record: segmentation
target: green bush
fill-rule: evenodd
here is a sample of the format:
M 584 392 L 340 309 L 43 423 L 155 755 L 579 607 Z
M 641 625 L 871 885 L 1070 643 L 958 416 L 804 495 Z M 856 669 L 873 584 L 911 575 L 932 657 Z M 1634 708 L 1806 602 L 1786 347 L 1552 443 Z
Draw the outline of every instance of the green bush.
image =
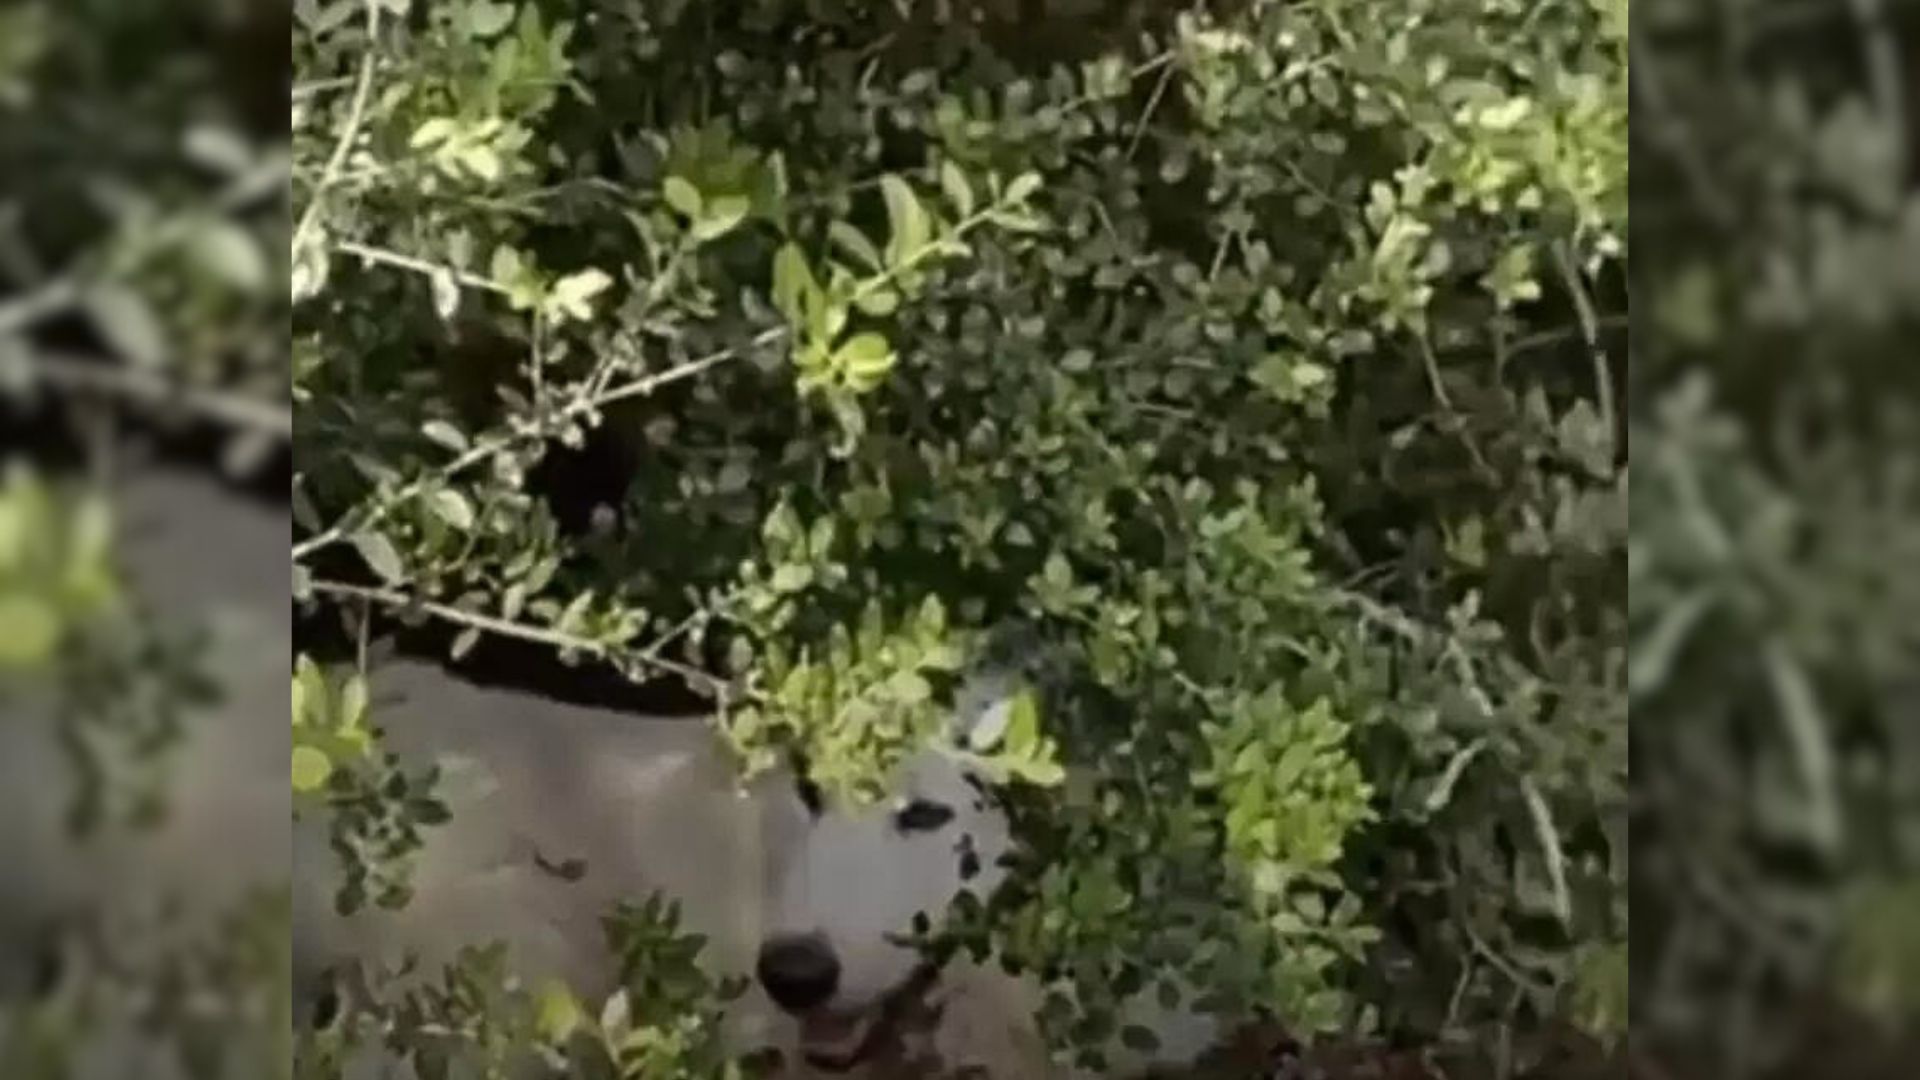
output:
M 1654 246 L 1634 281 L 1638 317 L 1632 438 L 1643 473 L 1632 497 L 1628 688 L 1634 719 L 1633 1009 L 1636 1040 L 1677 1067 L 1710 1075 L 1897 1075 L 1911 1069 L 1911 1049 L 1883 1037 L 1920 1017 L 1913 880 L 1920 869 L 1920 759 L 1912 719 L 1916 662 L 1914 552 L 1920 525 L 1913 428 L 1920 388 L 1908 359 L 1920 306 L 1912 64 L 1920 22 L 1912 5 L 1760 5 L 1745 13 L 1686 3 L 1659 3 L 1634 28 L 1636 202 Z M 1827 1044 L 1817 1042 L 1834 1014 L 1851 1014 Z
M 1116 1000 L 1181 977 L 1229 1016 L 1270 1007 L 1301 1032 L 1385 1028 L 1446 1040 L 1465 1054 L 1573 1011 L 1619 1019 L 1605 973 L 1625 942 L 1625 424 L 1618 411 L 1626 185 L 1626 3 L 1600 0 L 976 3 L 304 0 L 295 4 L 293 301 L 296 595 L 307 603 L 442 623 L 455 656 L 492 633 L 642 678 L 673 674 L 705 696 L 748 770 L 802 750 L 825 783 L 859 797 L 907 747 L 934 734 L 957 669 L 1017 639 L 1033 691 L 1006 732 L 967 749 L 1004 776 L 1033 857 L 994 904 L 958 910 L 928 948 L 991 946 L 1071 992 L 1042 1014 L 1049 1035 L 1080 1054 L 1111 1030 Z

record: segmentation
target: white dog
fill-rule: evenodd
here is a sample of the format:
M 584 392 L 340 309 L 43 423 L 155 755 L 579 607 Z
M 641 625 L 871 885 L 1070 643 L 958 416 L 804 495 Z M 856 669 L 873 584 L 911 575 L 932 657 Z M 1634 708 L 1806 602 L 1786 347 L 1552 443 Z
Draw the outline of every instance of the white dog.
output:
M 986 901 L 1006 878 L 1005 860 L 1017 843 L 986 779 L 967 770 L 959 756 L 935 746 L 910 757 L 894 775 L 889 800 L 866 807 L 832 804 L 803 776 L 794 778 L 791 799 L 802 811 L 801 835 L 782 839 L 792 857 L 777 860 L 768 936 L 759 951 L 756 976 L 767 997 L 798 1020 L 802 1059 L 816 1071 L 845 1073 L 867 1065 L 866 1075 L 927 1076 L 928 1061 L 953 1074 L 1022 1079 L 1079 1075 L 1052 1062 L 1034 1023 L 1044 994 L 1037 982 L 1008 975 L 998 964 L 958 960 L 934 971 L 901 938 L 919 920 L 937 923 L 963 890 Z M 1108 1076 L 1139 1076 L 1156 1067 L 1188 1065 L 1220 1040 L 1220 1027 L 1211 1017 L 1164 1009 L 1143 1000 L 1130 1004 L 1123 1021 L 1152 1028 L 1161 1046 L 1151 1054 L 1115 1044 L 1104 1048 Z M 962 747 L 979 724 L 1002 730 L 1018 686 L 1006 675 L 976 675 L 959 692 L 949 742 Z
M 713 733 L 700 721 L 643 719 L 451 684 L 434 670 L 400 663 L 375 676 L 376 699 L 419 692 L 421 705 L 388 706 L 382 716 L 399 751 L 441 760 L 453 822 L 431 832 L 414 873 L 415 899 L 403 910 L 339 919 L 322 890 L 296 888 L 296 973 L 300 978 L 347 957 L 376 960 L 411 951 L 432 966 L 464 945 L 503 940 L 520 975 L 563 979 L 590 1001 L 612 990 L 614 977 L 598 921 L 616 902 L 658 891 L 681 902 L 687 929 L 707 936 L 706 960 L 716 975 L 752 974 L 753 988 L 728 1015 L 728 1040 L 741 1049 L 780 1048 L 792 1075 L 923 1076 L 930 1065 L 1006 1080 L 1067 1075 L 1053 1067 L 1033 1025 L 1041 989 L 992 965 L 953 964 L 933 971 L 904 939 L 920 919 L 938 922 L 963 889 L 984 900 L 1001 883 L 1015 840 L 989 786 L 936 746 L 908 757 L 893 778 L 891 798 L 872 806 L 832 805 L 803 775 L 775 774 L 743 792 Z M 1203 1018 L 1141 1016 L 1162 1035 L 1162 1058 L 1176 1062 L 1198 1056 L 1215 1034 Z M 957 738 L 1010 704 L 1005 681 L 982 679 L 963 687 L 953 730 Z M 302 878 L 328 880 L 332 856 L 315 832 L 302 829 L 295 866 Z M 1126 1075 L 1156 1062 L 1115 1057 L 1113 1075 Z

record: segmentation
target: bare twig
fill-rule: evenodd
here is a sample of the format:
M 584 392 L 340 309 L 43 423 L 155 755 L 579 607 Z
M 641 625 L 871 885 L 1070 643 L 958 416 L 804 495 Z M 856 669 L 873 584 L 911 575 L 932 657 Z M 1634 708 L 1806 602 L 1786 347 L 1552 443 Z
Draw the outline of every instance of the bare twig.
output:
M 368 40 L 366 52 L 363 56 L 346 124 L 292 236 L 291 247 L 298 252 L 316 224 L 327 191 L 336 181 L 350 154 L 364 120 L 377 62 L 377 40 L 379 25 L 379 4 L 372 0 L 363 0 Z
M 361 258 L 367 262 L 408 270 L 430 277 L 442 273 L 449 274 L 454 281 L 464 286 L 504 294 L 508 292 L 507 288 L 489 278 L 457 270 L 452 267 L 409 256 L 383 248 L 352 241 L 338 241 L 334 245 L 338 251 Z
M 23 296 L 0 303 L 0 338 L 16 334 L 42 321 L 67 311 L 78 301 L 81 291 L 78 281 L 72 277 L 62 277 L 49 282 Z
M 1615 447 L 1616 415 L 1610 367 L 1600 335 L 1600 323 L 1595 306 L 1572 256 L 1564 242 L 1553 245 L 1554 261 L 1574 306 L 1579 327 L 1593 370 L 1597 407 L 1611 447 Z
M 1491 485 L 1498 485 L 1499 476 L 1468 429 L 1465 417 L 1455 406 L 1444 384 L 1438 356 L 1425 329 L 1413 335 L 1418 345 L 1424 370 L 1436 401 L 1446 420 L 1446 426 L 1462 445 L 1477 473 Z
M 354 528 L 363 528 L 384 518 L 392 509 L 427 489 L 427 485 L 444 480 L 494 456 L 522 439 L 545 437 L 555 426 L 586 417 L 613 403 L 653 393 L 669 384 L 695 376 L 739 357 L 743 352 L 765 347 L 789 337 L 790 328 L 783 325 L 765 329 L 743 345 L 730 346 L 664 371 L 578 397 L 527 432 L 510 433 L 481 440 L 451 462 L 418 481 L 404 487 L 371 510 Z M 854 303 L 886 286 L 942 249 L 940 242 L 930 242 L 885 272 L 862 282 L 848 299 Z M 292 554 L 295 562 L 344 538 L 350 530 L 345 521 L 293 547 Z M 957 224 L 952 238 L 962 237 L 991 218 L 1002 207 L 998 204 L 980 211 Z M 387 261 L 413 269 L 436 267 L 397 255 Z
M 109 360 L 29 351 L 25 359 L 34 379 L 64 390 L 91 392 L 145 404 L 177 408 L 193 416 L 231 427 L 263 433 L 286 439 L 292 436 L 292 417 L 289 408 L 251 397 L 210 388 L 195 387 L 181 380 Z
M 1737 226 L 1737 218 L 1733 202 L 1719 186 L 1705 160 L 1698 151 L 1699 140 L 1675 112 L 1668 98 L 1658 63 L 1651 54 L 1651 49 L 1636 38 L 1629 45 L 1631 54 L 1628 73 L 1633 96 L 1639 103 L 1636 114 L 1648 118 L 1645 127 L 1656 146 L 1675 162 L 1694 197 L 1694 201 L 1712 225 L 1724 231 L 1731 231 Z
M 1125 160 L 1131 160 L 1143 139 L 1150 121 L 1170 86 L 1178 67 L 1170 63 L 1163 66 L 1160 76 L 1135 126 L 1124 156 Z
M 728 696 L 724 682 L 691 666 L 663 658 L 657 649 L 627 651 L 561 631 L 465 610 L 454 606 L 414 596 L 399 590 L 328 580 L 316 580 L 311 583 L 312 593 L 356 599 L 394 609 L 413 611 L 477 631 L 573 652 L 618 665 L 649 666 L 678 676 L 717 700 Z
M 1906 143 L 1907 131 L 1904 86 L 1899 50 L 1893 30 L 1889 27 L 1882 0 L 1849 0 L 1852 16 L 1861 37 L 1869 82 L 1883 130 L 1893 133 L 1898 141 L 1898 173 L 1905 176 L 1910 163 L 1911 148 Z
M 699 374 L 740 355 L 742 346 L 726 348 L 658 373 L 623 384 L 600 394 L 573 402 L 557 414 L 555 422 L 574 419 L 619 400 L 648 394 L 665 386 Z M 394 493 L 389 499 L 377 505 L 354 527 L 363 528 L 381 520 L 396 507 L 426 490 L 494 456 L 522 439 L 542 436 L 545 428 L 525 434 L 503 434 L 479 441 L 445 465 Z M 342 522 L 292 548 L 292 558 L 297 561 L 342 540 L 350 529 Z M 758 347 L 778 340 L 788 332 L 784 326 L 763 332 L 748 343 L 747 348 Z
M 115 270 L 123 275 L 158 254 L 188 239 L 209 213 L 224 214 L 242 210 L 265 197 L 285 189 L 289 166 L 283 159 L 269 158 L 232 180 L 211 201 L 209 207 L 180 210 L 159 222 L 139 243 Z M 0 337 L 21 333 L 44 321 L 69 313 L 104 274 L 98 266 L 66 267 L 58 275 L 25 295 L 0 302 Z
M 1509 360 L 1523 353 L 1553 346 L 1569 340 L 1585 337 L 1585 327 L 1577 325 L 1570 327 L 1561 327 L 1535 332 L 1513 340 L 1506 347 L 1506 355 Z M 1629 326 L 1629 316 L 1621 311 L 1596 317 L 1594 326 L 1597 331 L 1615 331 Z

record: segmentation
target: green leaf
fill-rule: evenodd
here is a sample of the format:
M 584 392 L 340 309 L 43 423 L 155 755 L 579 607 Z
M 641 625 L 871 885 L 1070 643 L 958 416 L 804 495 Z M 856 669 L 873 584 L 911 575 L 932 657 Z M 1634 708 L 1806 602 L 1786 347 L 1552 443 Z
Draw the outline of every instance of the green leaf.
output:
M 1710 591 L 1701 587 L 1667 606 L 1655 627 L 1629 644 L 1628 655 L 1628 687 L 1630 699 L 1638 699 L 1657 692 L 1665 687 L 1677 660 L 1691 636 L 1695 627 L 1716 604 L 1716 596 Z
M 849 339 L 835 354 L 834 365 L 844 372 L 850 384 L 856 389 L 865 391 L 878 385 L 894 365 L 896 357 L 891 345 L 884 336 L 873 332 L 864 332 Z
M 715 199 L 705 208 L 705 212 L 695 224 L 692 233 L 694 239 L 699 242 L 708 242 L 730 232 L 746 218 L 751 208 L 749 200 L 742 196 L 723 196 Z
M 324 752 L 314 746 L 301 745 L 293 747 L 291 755 L 291 776 L 293 791 L 299 794 L 309 794 L 319 790 L 327 783 L 333 772 L 333 764 Z
M 517 282 L 528 269 L 522 256 L 516 249 L 508 245 L 501 245 L 495 248 L 490 262 L 489 277 L 497 286 L 510 287 Z
M 899 704 L 911 707 L 925 703 L 931 698 L 932 688 L 925 678 L 915 671 L 904 671 L 898 673 L 890 679 L 888 685 L 890 694 Z
M 1060 590 L 1064 590 L 1071 587 L 1073 580 L 1072 567 L 1063 555 L 1056 551 L 1050 555 L 1043 567 L 1042 578 L 1048 585 Z
M 775 306 L 787 319 L 790 325 L 798 326 L 806 321 L 806 313 L 811 297 L 819 293 L 819 287 L 805 256 L 795 244 L 787 243 L 776 254 L 773 267 L 773 297 Z
M 365 721 L 370 699 L 369 687 L 364 676 L 356 672 L 348 677 L 341 686 L 338 714 L 333 718 L 335 728 L 343 732 L 361 728 Z
M 465 532 L 474 526 L 475 517 L 472 505 L 462 493 L 451 489 L 442 489 L 431 493 L 430 505 L 437 516 L 456 531 Z
M 856 297 L 855 304 L 863 313 L 876 318 L 884 318 L 896 312 L 900 302 L 899 292 L 889 288 L 878 288 L 863 292 Z
M 266 258 L 255 238 L 239 225 L 224 219 L 211 219 L 190 234 L 187 244 L 187 251 L 203 270 L 241 292 L 251 295 L 262 295 L 270 285 L 270 272 Z
M 504 164 L 497 150 L 491 145 L 477 143 L 460 148 L 453 160 L 457 161 L 473 177 L 489 183 L 497 181 L 504 172 Z
M 429 276 L 430 288 L 435 311 L 442 320 L 451 320 L 458 310 L 460 298 L 460 288 L 453 272 L 445 267 L 436 267 Z
M 703 200 L 699 190 L 691 183 L 680 176 L 668 176 L 663 185 L 663 196 L 667 204 L 690 220 L 697 220 L 702 216 Z
M 456 122 L 450 118 L 436 117 L 426 121 L 417 128 L 411 138 L 409 144 L 412 149 L 421 150 L 440 144 L 448 140 L 457 130 Z
M 329 249 L 324 238 L 324 229 L 316 228 L 313 235 L 293 247 L 289 278 L 289 292 L 291 301 L 297 305 L 318 295 L 326 288 L 330 271 Z
M 503 33 L 513 22 L 516 12 L 511 4 L 474 0 L 465 10 L 465 24 L 468 35 L 476 39 L 488 39 Z
M 788 594 L 798 592 L 806 588 L 812 583 L 814 575 L 811 567 L 804 564 L 786 564 L 777 568 L 772 577 L 771 584 L 775 591 Z
M 837 352 L 837 360 L 855 372 L 882 371 L 891 366 L 894 354 L 891 345 L 883 335 L 873 332 L 863 332 L 849 339 Z
M 599 268 L 590 268 L 567 276 L 555 283 L 550 295 L 551 305 L 556 312 L 576 321 L 586 321 L 592 318 L 592 301 L 613 284 L 613 279 Z
M 326 684 L 323 673 L 309 656 L 302 654 L 297 658 L 292 684 L 293 726 L 301 726 L 319 720 L 312 712 L 324 708 L 327 698 Z
M 469 441 L 466 435 L 451 423 L 445 420 L 437 419 L 428 421 L 422 425 L 422 432 L 428 439 L 445 448 L 456 453 L 465 453 L 469 447 Z
M 550 979 L 541 983 L 537 992 L 536 1027 L 542 1039 L 550 1043 L 559 1044 L 566 1042 L 587 1017 L 572 991 L 562 982 Z
M 1806 813 L 1807 838 L 1823 852 L 1833 852 L 1840 845 L 1844 827 L 1839 801 L 1836 764 L 1831 731 L 1809 676 L 1781 640 L 1769 641 L 1765 651 L 1766 670 L 1789 747 L 1800 778 Z
M 1017 177 L 1008 185 L 1003 197 L 1003 202 L 1016 206 L 1025 202 L 1042 187 L 1042 178 L 1037 172 L 1026 172 Z
M 1468 767 L 1485 746 L 1484 740 L 1476 740 L 1452 756 L 1441 775 L 1423 800 L 1422 809 L 1426 815 L 1438 814 L 1451 800 L 1453 791 Z
M 972 214 L 976 204 L 974 192 L 963 171 L 952 160 L 942 161 L 939 176 L 943 191 L 961 217 L 966 217 Z
M 392 542 L 383 534 L 369 531 L 355 534 L 350 540 L 369 568 L 387 584 L 398 584 L 404 580 L 405 572 L 401 559 Z
M 1065 781 L 1065 769 L 1056 761 L 1048 758 L 1019 761 L 1012 764 L 1009 769 L 1013 774 L 1031 784 L 1041 787 L 1054 787 Z
M 991 220 L 998 226 L 1011 232 L 1033 234 L 1045 231 L 1046 223 L 1031 213 L 1012 211 L 1002 211 L 992 215 Z
M 0 594 L 0 667 L 28 668 L 39 666 L 50 659 L 62 636 L 60 616 L 52 605 L 42 598 L 22 593 Z
M 930 226 L 925 210 L 909 185 L 897 175 L 888 174 L 882 177 L 880 182 L 890 224 L 891 234 L 886 253 L 886 264 L 897 269 L 926 247 L 930 234 Z
M 113 350 L 131 364 L 145 368 L 158 367 L 166 362 L 170 353 L 167 331 L 145 298 L 132 289 L 116 283 L 106 282 L 94 287 L 86 296 L 85 307 L 95 327 Z
M 468 627 L 460 632 L 451 643 L 449 650 L 449 658 L 457 662 L 465 657 L 477 643 L 481 635 L 479 629 L 474 627 Z
M 1037 700 L 1031 691 L 1023 691 L 1014 697 L 1007 708 L 1007 715 L 1004 727 L 1004 744 L 1008 753 L 1021 757 L 1029 757 L 1040 741 L 1040 720 Z
M 828 239 L 870 272 L 878 272 L 884 269 L 884 261 L 880 252 L 866 235 L 849 222 L 837 220 L 828 225 Z
M 554 624 L 554 628 L 562 633 L 570 634 L 579 632 L 585 621 L 595 599 L 594 590 L 588 590 L 576 596 L 562 612 Z
M 240 177 L 256 165 L 257 158 L 246 137 L 231 127 L 220 124 L 199 124 L 188 130 L 182 141 L 182 148 L 187 157 L 199 165 L 227 177 Z

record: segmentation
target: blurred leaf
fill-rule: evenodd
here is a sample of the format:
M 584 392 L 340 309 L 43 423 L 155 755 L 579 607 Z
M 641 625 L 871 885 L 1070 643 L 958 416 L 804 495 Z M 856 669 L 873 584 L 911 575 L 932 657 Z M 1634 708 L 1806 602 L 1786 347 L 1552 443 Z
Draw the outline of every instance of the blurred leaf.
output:
M 202 269 L 243 293 L 257 295 L 264 293 L 270 284 L 270 270 L 257 242 L 246 230 L 231 222 L 212 218 L 190 233 L 188 239 L 188 249 Z
M 402 583 L 405 578 L 405 569 L 397 550 L 391 540 L 381 533 L 373 532 L 362 532 L 353 535 L 351 542 L 359 552 L 366 565 L 382 580 L 390 585 Z
M 94 325 L 117 354 L 135 366 L 151 369 L 164 365 L 171 357 L 167 331 L 145 298 L 129 287 L 112 283 L 101 283 L 88 292 L 85 303 Z
M 45 600 L 28 594 L 0 592 L 0 667 L 33 668 L 43 665 L 49 661 L 62 636 L 61 621 L 58 612 Z

